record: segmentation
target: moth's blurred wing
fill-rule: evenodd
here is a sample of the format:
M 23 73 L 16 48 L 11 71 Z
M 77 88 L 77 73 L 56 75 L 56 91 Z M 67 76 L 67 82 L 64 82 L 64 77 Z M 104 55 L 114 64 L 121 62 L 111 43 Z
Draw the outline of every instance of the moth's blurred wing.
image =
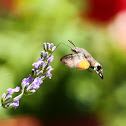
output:
M 67 66 L 71 68 L 85 69 L 88 69 L 90 65 L 89 63 L 82 53 L 77 53 L 79 54 L 70 54 L 65 56 L 60 59 L 61 62 Z

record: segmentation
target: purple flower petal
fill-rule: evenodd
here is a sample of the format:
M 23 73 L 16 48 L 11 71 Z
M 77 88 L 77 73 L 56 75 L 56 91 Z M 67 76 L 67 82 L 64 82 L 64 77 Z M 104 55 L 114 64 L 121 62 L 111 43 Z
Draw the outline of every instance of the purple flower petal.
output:
M 56 47 L 55 45 L 52 49 L 52 53 L 56 48 Z
M 35 66 L 35 69 L 39 69 L 38 68 L 42 63 L 43 65 L 43 59 L 39 58 L 38 61 L 38 62 L 33 63 L 32 66 Z
M 40 85 L 43 81 L 38 77 L 37 78 L 36 77 L 32 83 L 32 87 L 37 90 L 40 86 Z
M 50 69 L 47 71 L 46 76 L 47 78 L 48 76 L 50 80 L 52 76 L 51 72 L 53 69 L 51 66 Z
M 6 94 L 4 92 L 2 95 L 2 98 L 5 98 L 6 96 Z
M 19 102 L 20 98 L 18 98 L 18 99 L 14 101 L 15 105 L 15 109 L 19 106 Z
M 20 98 L 18 98 L 18 99 L 14 101 L 14 102 L 9 105 L 9 107 L 15 107 L 15 109 L 19 106 L 19 102 Z
M 41 53 L 41 58 L 44 57 L 45 53 L 43 50 Z
M 47 50 L 50 50 L 50 43 L 47 43 Z
M 53 48 L 54 44 L 52 42 L 50 45 L 51 50 Z
M 54 59 L 53 56 L 50 56 L 48 59 L 48 63 L 46 65 L 46 69 L 48 67 L 53 60 Z
M 47 44 L 45 43 L 43 43 L 44 50 L 46 51 L 47 49 Z
M 50 56 L 48 59 L 48 64 L 50 64 L 53 60 L 54 59 L 53 56 Z
M 13 89 L 11 88 L 10 88 L 6 90 L 10 92 L 7 94 L 11 95 L 15 92 L 19 92 L 20 88 L 20 87 L 17 86 L 17 87 Z
M 35 80 L 34 79 L 30 74 L 28 78 L 24 78 L 22 81 L 22 82 L 27 83 L 31 83 Z
M 30 74 L 28 78 L 24 78 L 22 81 L 21 87 L 24 88 L 34 81 L 34 79 Z

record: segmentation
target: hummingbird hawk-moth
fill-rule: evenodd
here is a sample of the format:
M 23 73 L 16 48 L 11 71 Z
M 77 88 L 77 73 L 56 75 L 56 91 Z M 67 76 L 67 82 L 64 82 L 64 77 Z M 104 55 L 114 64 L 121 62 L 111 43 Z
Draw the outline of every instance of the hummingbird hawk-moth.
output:
M 103 70 L 101 65 L 99 64 L 101 63 L 96 62 L 98 61 L 94 59 L 86 50 L 82 48 L 76 47 L 72 41 L 68 40 L 68 41 L 74 45 L 74 48 L 71 48 L 71 52 L 72 50 L 73 54 L 66 55 L 61 58 L 60 61 L 67 66 L 71 68 L 75 68 L 80 69 L 82 70 L 91 68 L 92 69 L 96 71 L 103 80 Z

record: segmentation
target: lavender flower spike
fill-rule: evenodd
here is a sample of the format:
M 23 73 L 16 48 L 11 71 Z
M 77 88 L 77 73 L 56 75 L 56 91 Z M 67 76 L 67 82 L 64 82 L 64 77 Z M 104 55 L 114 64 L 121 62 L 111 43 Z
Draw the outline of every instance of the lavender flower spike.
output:
M 52 75 L 51 72 L 53 69 L 50 65 L 50 64 L 53 60 L 55 58 L 51 55 L 52 53 L 53 46 L 55 48 L 54 44 L 52 42 L 51 44 L 49 43 L 46 44 L 45 42 L 43 45 L 45 51 L 42 51 L 40 55 L 40 57 L 37 62 L 36 62 L 31 65 L 35 67 L 36 68 L 32 69 L 32 74 L 27 78 L 23 79 L 22 84 L 22 90 L 24 90 L 24 94 L 26 95 L 30 95 L 36 92 L 37 89 L 40 88 L 40 84 L 42 84 L 44 79 L 47 77 L 49 77 L 51 80 Z M 31 81 L 29 80 L 31 77 Z
M 51 80 L 52 75 L 51 72 L 53 69 L 50 65 L 51 61 L 52 62 L 54 58 L 52 55 L 52 53 L 56 48 L 53 43 L 49 44 L 51 43 L 44 43 L 43 45 L 44 49 L 45 50 L 41 52 L 40 57 L 39 59 L 38 57 L 38 61 L 33 63 L 32 66 L 34 67 L 31 71 L 31 73 L 28 78 L 24 78 L 21 83 L 21 93 L 15 97 L 13 99 L 12 95 L 13 93 L 18 92 L 20 91 L 20 87 L 17 86 L 17 87 L 13 89 L 11 88 L 7 89 L 8 93 L 7 94 L 3 93 L 1 100 L 1 103 L 0 108 L 2 107 L 4 108 L 15 107 L 15 110 L 19 105 L 19 101 L 23 95 L 30 95 L 36 92 L 40 87 L 40 86 L 47 77 L 49 77 Z

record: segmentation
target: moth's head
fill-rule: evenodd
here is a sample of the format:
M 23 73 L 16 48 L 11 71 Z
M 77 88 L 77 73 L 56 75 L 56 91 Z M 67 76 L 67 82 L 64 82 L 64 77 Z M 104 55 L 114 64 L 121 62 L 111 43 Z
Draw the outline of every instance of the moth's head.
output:
M 71 48 L 71 50 L 74 54 L 79 53 L 78 47 L 76 47 L 74 43 L 70 40 L 68 40 L 74 47 L 75 48 Z
M 79 53 L 80 53 L 79 48 L 77 47 L 73 47 L 75 48 L 71 48 L 71 50 L 74 54 Z
M 98 73 L 101 78 L 103 79 L 103 70 L 101 65 L 97 62 L 96 62 L 94 66 L 94 70 Z

